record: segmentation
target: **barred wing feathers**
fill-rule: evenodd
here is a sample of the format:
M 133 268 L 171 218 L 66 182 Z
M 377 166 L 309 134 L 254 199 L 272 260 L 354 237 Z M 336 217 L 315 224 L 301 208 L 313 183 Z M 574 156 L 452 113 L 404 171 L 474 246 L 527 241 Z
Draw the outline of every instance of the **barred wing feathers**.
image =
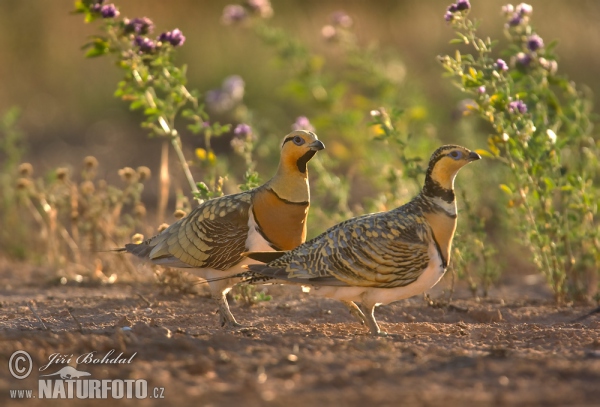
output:
M 158 235 L 138 245 L 130 244 L 125 246 L 128 251 L 140 257 L 148 259 L 154 263 L 175 267 L 213 268 L 219 270 L 226 270 L 240 262 L 240 254 L 245 250 L 249 227 L 248 226 L 249 211 L 253 194 L 249 191 L 233 195 L 224 196 L 210 200 L 194 209 L 190 214 L 170 226 Z
M 417 280 L 429 262 L 429 247 L 431 240 L 431 230 L 420 213 L 410 210 L 415 208 L 405 206 L 393 211 L 367 215 L 349 220 L 339 224 L 313 239 L 266 265 L 249 265 L 250 271 L 256 271 L 265 276 L 301 283 L 320 285 L 338 285 L 387 288 L 405 286 Z

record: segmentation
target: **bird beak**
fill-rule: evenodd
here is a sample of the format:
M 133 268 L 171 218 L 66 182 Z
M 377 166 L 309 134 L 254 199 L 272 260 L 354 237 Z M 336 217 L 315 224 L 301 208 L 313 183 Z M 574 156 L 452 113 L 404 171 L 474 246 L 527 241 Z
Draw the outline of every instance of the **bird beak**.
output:
M 481 156 L 477 153 L 473 151 L 471 151 L 468 156 L 468 159 L 471 163 L 471 161 L 475 161 L 481 159 Z
M 308 145 L 309 148 L 314 151 L 319 151 L 325 149 L 325 145 L 319 140 L 309 144 Z

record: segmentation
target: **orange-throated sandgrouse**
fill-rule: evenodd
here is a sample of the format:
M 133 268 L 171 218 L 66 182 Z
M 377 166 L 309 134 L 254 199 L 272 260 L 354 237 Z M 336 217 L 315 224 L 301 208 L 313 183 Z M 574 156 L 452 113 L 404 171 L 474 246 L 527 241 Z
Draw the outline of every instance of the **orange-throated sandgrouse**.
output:
M 291 133 L 285 137 L 281 146 L 280 162 L 275 176 L 263 185 L 248 191 L 209 200 L 192 210 L 190 214 L 170 226 L 159 234 L 139 244 L 126 244 L 122 251 L 126 251 L 157 264 L 173 267 L 189 268 L 191 273 L 208 280 L 211 295 L 218 304 L 222 325 L 239 326 L 231 312 L 225 295 L 240 278 L 227 278 L 243 271 L 242 266 L 255 262 L 250 259 L 241 257 L 241 253 L 247 251 L 291 250 L 306 240 L 306 219 L 310 203 L 307 163 L 324 145 L 313 132 L 299 130 Z
M 467 164 L 481 158 L 477 153 L 456 145 L 446 145 L 436 150 L 431 157 L 422 191 L 408 203 L 390 211 L 365 215 L 348 220 L 334 226 L 322 234 L 290 251 L 263 253 L 245 253 L 248 257 L 268 264 L 249 264 L 245 279 L 251 282 L 270 280 L 312 286 L 311 294 L 341 300 L 361 322 L 366 323 L 373 335 L 383 335 L 374 317 L 374 308 L 422 293 L 435 285 L 442 277 L 450 259 L 452 241 L 457 222 L 456 202 L 454 191 L 454 179 L 459 170 Z

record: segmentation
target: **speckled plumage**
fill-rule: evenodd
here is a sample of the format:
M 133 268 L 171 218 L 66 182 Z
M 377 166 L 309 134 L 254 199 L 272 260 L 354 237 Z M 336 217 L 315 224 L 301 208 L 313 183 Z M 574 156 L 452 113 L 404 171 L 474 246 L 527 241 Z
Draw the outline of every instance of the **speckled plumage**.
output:
M 450 250 L 457 220 L 453 181 L 458 170 L 467 163 L 480 158 L 477 154 L 463 147 L 451 145 L 439 148 L 431 157 L 424 187 L 420 194 L 408 203 L 391 211 L 365 215 L 342 222 L 313 239 L 263 265 L 249 265 L 250 281 L 270 278 L 314 287 L 315 294 L 341 300 L 368 325 L 373 334 L 379 334 L 380 330 L 373 316 L 374 307 L 418 294 L 436 284 L 442 276 L 450 258 Z M 353 301 L 361 302 L 361 310 L 357 313 Z M 261 254 L 248 253 L 249 257 L 260 260 Z M 451 154 L 457 154 L 459 158 L 455 158 Z
M 128 244 L 120 251 L 126 251 L 157 264 L 174 267 L 188 268 L 190 272 L 208 280 L 212 295 L 219 305 L 223 324 L 238 325 L 229 309 L 224 296 L 239 279 L 235 277 L 251 260 L 240 256 L 242 252 L 250 250 L 291 250 L 306 240 L 306 218 L 310 203 L 310 196 L 306 163 L 324 146 L 314 133 L 300 130 L 290 133 L 283 141 L 279 168 L 275 176 L 262 186 L 248 191 L 209 200 L 192 210 L 190 214 L 176 222 L 157 235 L 139 244 Z

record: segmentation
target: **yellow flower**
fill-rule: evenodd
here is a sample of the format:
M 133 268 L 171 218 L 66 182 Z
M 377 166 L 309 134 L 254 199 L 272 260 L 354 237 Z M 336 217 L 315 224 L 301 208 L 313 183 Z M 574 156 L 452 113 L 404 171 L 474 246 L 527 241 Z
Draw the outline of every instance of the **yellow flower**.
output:
M 200 161 L 202 161 L 206 160 L 207 156 L 207 152 L 205 149 L 201 148 L 198 148 L 195 150 L 196 156 Z
M 198 148 L 195 150 L 196 156 L 200 161 L 207 161 L 211 164 L 213 164 L 216 162 L 216 158 L 215 154 L 211 151 L 208 151 L 203 148 Z

